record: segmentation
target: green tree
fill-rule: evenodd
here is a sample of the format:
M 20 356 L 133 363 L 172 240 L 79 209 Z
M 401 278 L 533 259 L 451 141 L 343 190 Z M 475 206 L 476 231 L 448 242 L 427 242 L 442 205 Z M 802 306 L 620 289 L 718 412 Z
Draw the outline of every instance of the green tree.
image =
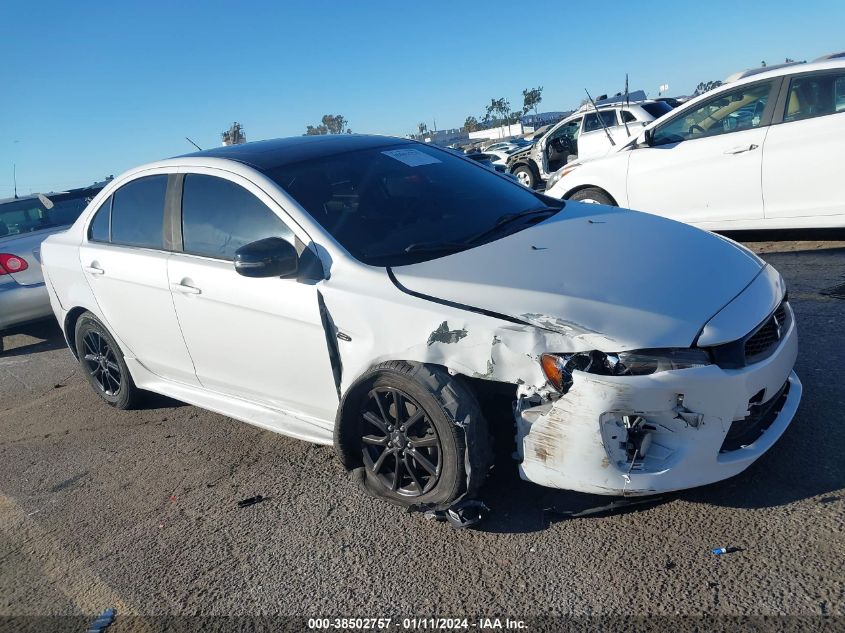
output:
M 324 135 L 328 134 L 328 128 L 324 125 L 320 125 L 316 126 L 308 125 L 306 130 L 305 135 Z
M 697 86 L 692 96 L 697 96 L 714 89 L 722 85 L 722 82 L 719 80 L 713 80 L 715 81 L 700 82 Z
M 533 110 L 536 116 L 538 113 L 538 107 L 542 99 L 543 86 L 530 89 L 525 89 L 522 91 L 523 97 L 523 102 L 522 115 L 526 114 L 530 111 Z
M 465 121 L 463 127 L 466 132 L 473 132 L 479 129 L 480 125 L 476 117 L 472 116 L 468 116 Z
M 316 126 L 308 125 L 306 129 L 305 135 L 315 135 L 338 134 L 344 133 L 351 134 L 352 132 L 348 125 L 348 121 L 341 115 L 335 115 L 325 114 L 321 120 L 321 124 Z
M 322 124 L 326 126 L 330 134 L 340 134 L 345 132 L 350 134 L 352 130 L 348 128 L 348 121 L 341 115 L 327 115 L 322 116 Z
M 490 103 L 486 108 L 485 120 L 492 120 L 499 124 L 506 122 L 510 113 L 510 103 L 504 98 L 492 99 Z

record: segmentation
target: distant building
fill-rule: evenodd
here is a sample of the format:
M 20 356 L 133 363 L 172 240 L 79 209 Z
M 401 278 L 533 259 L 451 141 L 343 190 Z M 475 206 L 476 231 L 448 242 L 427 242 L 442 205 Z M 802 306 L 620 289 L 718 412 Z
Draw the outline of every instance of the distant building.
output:
M 240 123 L 234 122 L 229 130 L 222 132 L 222 144 L 225 146 L 241 144 L 246 143 L 246 136 Z
M 525 127 L 537 128 L 555 123 L 561 120 L 573 112 L 571 111 L 556 111 L 552 112 L 545 112 L 537 114 L 527 114 L 521 117 L 520 121 Z

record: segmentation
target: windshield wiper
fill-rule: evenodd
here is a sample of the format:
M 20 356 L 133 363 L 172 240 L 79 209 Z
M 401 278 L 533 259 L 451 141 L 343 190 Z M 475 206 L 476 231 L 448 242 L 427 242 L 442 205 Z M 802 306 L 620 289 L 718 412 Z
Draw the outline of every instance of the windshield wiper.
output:
M 553 215 L 561 210 L 564 207 L 549 207 L 534 208 L 514 213 L 504 214 L 497 219 L 493 226 L 465 240 L 467 244 L 473 244 L 486 237 L 497 232 L 500 228 L 517 220 L 535 215 L 546 214 Z
M 412 243 L 404 249 L 405 253 L 437 252 L 446 251 L 454 251 L 466 249 L 469 243 L 461 242 L 441 242 L 431 241 L 429 242 L 420 242 Z
M 458 242 L 452 241 L 433 241 L 412 243 L 404 249 L 405 253 L 452 252 L 466 249 L 485 237 L 499 230 L 502 226 L 527 217 L 544 214 L 552 215 L 560 211 L 563 207 L 540 207 L 502 215 L 496 221 L 493 226 L 463 241 Z

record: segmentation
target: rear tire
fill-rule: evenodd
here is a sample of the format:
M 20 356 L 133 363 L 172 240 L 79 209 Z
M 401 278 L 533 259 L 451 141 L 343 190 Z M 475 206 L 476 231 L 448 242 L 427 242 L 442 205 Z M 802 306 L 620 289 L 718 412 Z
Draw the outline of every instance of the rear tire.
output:
M 402 506 L 423 505 L 446 507 L 467 492 L 467 441 L 486 443 L 483 451 L 473 451 L 472 455 L 482 455 L 472 467 L 481 471 L 472 475 L 476 487 L 483 480 L 490 463 L 489 438 L 485 421 L 472 391 L 440 367 L 392 361 L 374 367 L 352 389 L 346 399 L 338 440 L 341 455 L 347 467 L 364 469 L 364 486 L 369 493 Z
M 78 359 L 87 379 L 97 394 L 110 405 L 119 409 L 131 409 L 139 403 L 143 394 L 136 386 L 129 372 L 120 348 L 101 322 L 90 312 L 84 312 L 77 321 L 75 328 L 75 345 Z
M 617 206 L 614 200 L 604 190 L 594 187 L 588 187 L 574 193 L 569 199 L 576 201 L 581 201 L 586 203 L 599 204 L 610 206 Z
M 537 180 L 533 171 L 528 165 L 520 165 L 514 169 L 513 174 L 519 183 L 528 188 L 533 190 Z

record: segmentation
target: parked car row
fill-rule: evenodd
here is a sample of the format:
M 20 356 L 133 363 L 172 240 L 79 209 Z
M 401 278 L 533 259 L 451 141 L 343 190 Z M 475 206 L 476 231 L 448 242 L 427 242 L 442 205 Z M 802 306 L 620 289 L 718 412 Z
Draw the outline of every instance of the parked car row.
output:
M 0 350 L 2 350 L 2 332 L 13 326 L 51 316 L 51 310 L 41 270 L 40 251 L 42 241 L 51 234 L 67 229 L 79 216 L 91 200 L 103 187 L 103 182 L 88 187 L 70 190 L 66 192 L 32 195 L 0 200 Z
M 578 160 L 561 167 L 550 179 L 545 193 L 555 197 L 640 209 L 713 230 L 734 230 L 845 227 L 845 196 L 840 177 L 841 157 L 845 148 L 845 60 L 836 57 L 810 63 L 789 64 L 772 69 L 762 68 L 736 75 L 720 87 L 689 101 L 648 126 L 610 154 L 593 160 Z
M 331 135 L 298 137 L 214 149 L 138 167 L 108 183 L 69 230 L 50 235 L 42 246 L 46 285 L 56 318 L 96 395 L 117 408 L 131 408 L 149 390 L 297 438 L 335 446 L 341 461 L 373 495 L 404 505 L 459 511 L 479 490 L 492 463 L 491 438 L 495 428 L 515 430 L 520 476 L 541 485 L 607 495 L 646 495 L 710 483 L 739 473 L 766 452 L 789 426 L 801 397 L 801 382 L 792 370 L 797 354 L 796 326 L 780 274 L 743 247 L 704 231 L 654 215 L 547 197 L 456 153 L 409 140 L 373 136 Z M 605 253 L 635 252 L 621 264 Z

